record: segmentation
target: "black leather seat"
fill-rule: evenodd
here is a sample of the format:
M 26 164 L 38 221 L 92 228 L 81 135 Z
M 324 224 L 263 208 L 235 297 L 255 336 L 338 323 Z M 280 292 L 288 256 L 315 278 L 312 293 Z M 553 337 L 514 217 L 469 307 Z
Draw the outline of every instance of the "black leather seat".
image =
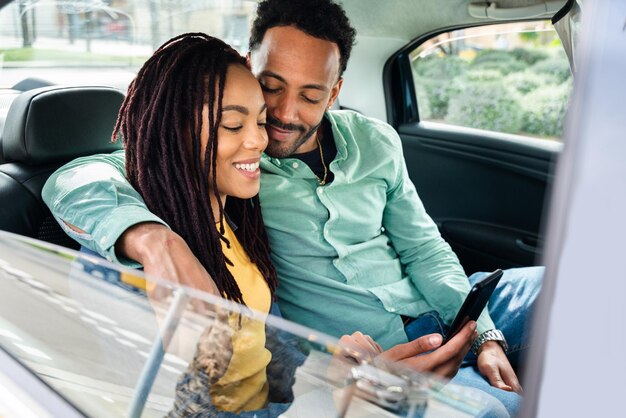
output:
M 5 162 L 0 165 L 0 229 L 72 248 L 78 248 L 78 244 L 65 235 L 41 199 L 41 192 L 46 180 L 57 168 L 77 157 L 97 153 L 107 153 L 122 148 L 120 143 L 112 143 L 110 138 L 124 94 L 116 89 L 104 87 L 66 87 L 52 86 L 26 91 L 18 96 L 11 105 L 5 122 L 1 145 Z

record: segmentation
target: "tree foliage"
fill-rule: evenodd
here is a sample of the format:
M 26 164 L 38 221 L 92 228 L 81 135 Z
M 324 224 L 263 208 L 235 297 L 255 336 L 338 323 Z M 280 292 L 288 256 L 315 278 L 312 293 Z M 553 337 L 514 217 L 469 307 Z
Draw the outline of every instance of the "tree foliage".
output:
M 489 49 L 476 52 L 473 57 L 462 58 L 456 55 L 434 54 L 424 58 L 419 58 L 413 62 L 413 71 L 420 118 L 424 119 L 444 121 L 452 124 L 495 131 L 551 137 L 562 136 L 564 118 L 571 90 L 571 74 L 567 60 L 549 48 L 516 48 L 511 50 Z

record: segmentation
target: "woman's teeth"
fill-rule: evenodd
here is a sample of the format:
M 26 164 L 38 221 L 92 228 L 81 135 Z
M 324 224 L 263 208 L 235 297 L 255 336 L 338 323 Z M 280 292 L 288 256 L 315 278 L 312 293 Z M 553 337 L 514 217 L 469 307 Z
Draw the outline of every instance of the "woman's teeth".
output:
M 235 168 L 242 170 L 253 172 L 257 170 L 259 167 L 260 163 L 258 162 L 254 163 L 248 164 L 240 164 L 238 163 L 234 164 Z

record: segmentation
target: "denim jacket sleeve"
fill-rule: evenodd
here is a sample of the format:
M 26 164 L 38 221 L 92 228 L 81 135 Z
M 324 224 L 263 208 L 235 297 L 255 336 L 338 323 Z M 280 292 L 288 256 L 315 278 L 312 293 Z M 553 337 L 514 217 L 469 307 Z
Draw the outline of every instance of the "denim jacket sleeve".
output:
M 469 283 L 456 255 L 442 237 L 436 225 L 427 213 L 408 174 L 399 137 L 393 131 L 389 135 L 397 148 L 394 154 L 395 176 L 391 181 L 387 194 L 387 202 L 383 216 L 383 225 L 410 279 L 424 296 L 427 302 L 441 314 L 445 322 L 450 324 L 461 306 L 470 289 Z M 478 320 L 477 328 L 480 333 L 495 327 L 486 309 Z
M 67 234 L 82 245 L 96 252 L 109 260 L 121 263 L 131 267 L 139 266 L 130 260 L 116 257 L 115 244 L 118 239 L 129 227 L 142 222 L 157 222 L 165 225 L 167 224 L 150 212 L 141 196 L 129 183 L 125 176 L 125 163 L 124 150 L 111 153 L 78 158 L 58 169 L 47 181 L 42 191 L 42 196 L 55 218 Z M 78 233 L 68 227 L 66 223 L 72 225 L 86 233 Z

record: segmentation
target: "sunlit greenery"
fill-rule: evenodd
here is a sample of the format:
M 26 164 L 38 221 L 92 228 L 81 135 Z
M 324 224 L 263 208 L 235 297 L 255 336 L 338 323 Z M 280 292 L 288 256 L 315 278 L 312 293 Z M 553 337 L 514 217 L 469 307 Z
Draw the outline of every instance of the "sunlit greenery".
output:
M 513 46 L 471 47 L 463 41 L 444 42 L 445 48 L 438 44 L 429 53 L 414 57 L 412 64 L 420 119 L 440 121 L 462 126 L 495 131 L 551 138 L 557 138 L 562 135 L 564 118 L 572 86 L 569 64 L 560 44 L 554 41 L 552 32 L 521 32 Z
M 144 62 L 149 57 L 128 56 L 99 54 L 82 51 L 83 52 L 62 50 L 32 48 L 26 47 L 27 48 L 0 49 L 5 64 L 13 62 L 16 63 L 23 63 L 27 62 L 34 63 L 44 63 L 47 61 L 62 62 L 66 65 L 83 65 L 87 64 L 110 65 L 139 65 Z

